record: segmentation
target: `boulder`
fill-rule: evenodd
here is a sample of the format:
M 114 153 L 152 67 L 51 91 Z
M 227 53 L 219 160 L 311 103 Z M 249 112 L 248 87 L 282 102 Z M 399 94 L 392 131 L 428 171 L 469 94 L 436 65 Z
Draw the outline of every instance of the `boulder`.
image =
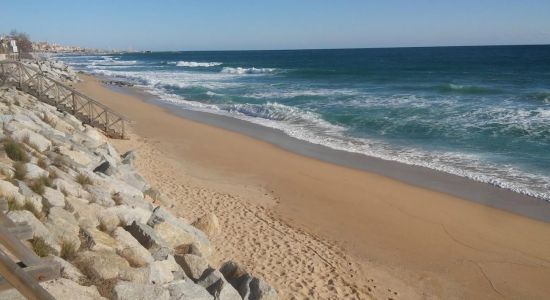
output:
M 219 269 L 222 274 L 227 281 L 233 285 L 236 289 L 240 289 L 241 284 L 247 276 L 250 277 L 246 271 L 240 265 L 233 261 L 229 261 L 222 264 Z M 245 296 L 241 294 L 241 296 Z
M 86 167 L 90 165 L 93 161 L 85 152 L 72 150 L 64 146 L 59 146 L 58 149 L 59 154 L 63 155 L 65 158 L 69 159 L 73 166 L 80 167 Z
M 96 300 L 103 299 L 95 286 L 82 286 L 71 280 L 64 278 L 59 278 L 51 281 L 47 281 L 41 284 L 55 299 L 67 299 L 90 300 Z
M 44 187 L 43 201 L 43 205 L 48 208 L 53 207 L 64 207 L 65 205 L 65 198 L 63 194 L 59 191 L 51 188 L 49 187 Z
M 98 212 L 98 219 L 102 228 L 100 229 L 108 233 L 113 232 L 119 225 L 120 224 L 120 220 L 118 216 L 114 213 L 108 210 L 105 209 Z
M 250 290 L 250 294 L 248 298 L 242 298 L 248 300 L 278 300 L 278 295 L 275 289 L 268 284 L 267 282 L 262 279 L 258 278 L 254 278 L 250 281 L 249 286 Z
M 167 242 L 159 236 L 155 230 L 147 225 L 146 224 L 138 223 L 134 221 L 131 225 L 125 227 L 125 230 L 129 232 L 139 243 L 147 249 L 167 247 Z
M 125 164 L 133 166 L 135 161 L 137 157 L 137 153 L 135 151 L 131 150 L 122 155 L 122 163 Z
M 115 201 L 112 198 L 112 194 L 109 190 L 104 187 L 99 186 L 94 184 L 95 185 L 92 185 L 86 186 L 86 191 L 89 193 L 90 201 L 98 204 L 105 207 L 111 207 L 115 205 Z
M 27 171 L 26 176 L 26 178 L 31 179 L 36 179 L 43 176 L 47 177 L 49 174 L 47 171 L 34 164 L 30 163 L 26 163 L 25 166 Z
M 165 220 L 164 222 L 156 225 L 155 229 L 159 236 L 166 240 L 170 247 L 174 248 L 183 244 L 195 244 L 205 256 L 209 256 L 212 250 L 209 239 L 203 232 L 182 220 L 175 217 L 162 208 L 155 212 L 162 216 Z
M 86 247 L 91 250 L 98 251 L 111 252 L 115 252 L 118 246 L 118 242 L 109 235 L 105 233 L 94 228 L 80 228 L 80 234 L 81 234 Z
M 0 181 L 0 193 L 2 196 L 11 197 L 20 205 L 24 205 L 25 203 L 25 199 L 19 192 L 19 188 L 15 186 L 11 183 L 7 181 L 1 180 Z
M 12 137 L 15 141 L 22 142 L 28 138 L 28 144 L 36 149 L 37 151 L 42 152 L 47 150 L 52 146 L 51 141 L 46 138 L 40 134 L 25 128 L 20 130 L 13 132 Z
M 29 201 L 38 211 L 42 211 L 43 207 L 42 200 L 42 196 L 41 196 L 37 194 L 29 188 L 25 182 L 21 181 L 17 181 L 17 186 L 18 184 L 20 194 L 24 196 L 25 197 L 25 201 Z
M 209 269 L 209 265 L 207 261 L 202 257 L 191 254 L 184 254 L 182 255 L 176 255 L 175 258 L 176 262 L 182 267 L 185 272 L 187 276 L 196 281 L 200 279 L 205 272 Z
M 59 242 L 70 243 L 74 245 L 77 250 L 80 246 L 79 228 L 79 224 L 71 213 L 59 207 L 53 207 L 49 210 L 47 222 L 46 221 L 45 225 L 49 230 L 55 239 Z
M 8 218 L 10 218 L 13 222 L 18 223 L 22 223 L 26 222 L 32 229 L 34 235 L 43 239 L 48 247 L 49 247 L 53 254 L 59 255 L 60 250 L 60 246 L 58 242 L 47 228 L 30 212 L 25 210 L 18 211 L 11 211 L 7 213 Z
M 117 206 L 110 207 L 106 209 L 106 210 L 113 214 L 117 215 L 121 223 L 126 226 L 132 224 L 133 222 L 142 223 L 147 223 L 147 222 L 151 216 L 152 212 L 148 210 L 138 207 L 132 208 L 128 206 L 124 205 L 119 205 Z
M 75 260 L 75 265 L 85 274 L 89 277 L 94 279 L 105 280 L 116 278 L 123 272 L 130 268 L 129 264 L 126 260 L 115 253 L 110 251 L 86 251 L 78 253 L 78 254 Z
M 120 282 L 114 287 L 111 299 L 116 300 L 148 300 L 152 299 L 157 300 L 170 300 L 170 294 L 168 290 L 161 287 L 161 286 L 150 284 L 143 284 L 127 282 Z
M 70 263 L 60 257 L 56 256 L 47 256 L 49 257 L 45 258 L 47 261 L 51 261 L 60 265 L 60 273 L 62 278 L 65 278 L 75 282 L 82 282 L 85 278 L 85 276 L 74 266 Z
M 178 299 L 185 300 L 183 299 L 206 300 L 214 300 L 214 297 L 204 288 L 190 280 L 179 280 L 164 285 L 164 288 L 168 289 L 170 295 L 170 299 Z
M 117 227 L 113 232 L 113 236 L 118 243 L 116 250 L 118 254 L 126 259 L 133 266 L 144 266 L 153 262 L 154 261 L 149 251 L 142 246 L 131 234 L 121 227 Z
M 207 291 L 211 293 L 214 297 L 215 299 L 224 300 L 242 300 L 242 299 L 239 293 L 228 282 L 222 279 L 220 279 L 209 287 L 208 286 Z
M 192 225 L 201 230 L 205 233 L 210 237 L 212 237 L 220 233 L 221 231 L 219 223 L 217 216 L 213 213 L 209 213 L 196 220 Z
M 99 224 L 98 216 L 99 212 L 103 210 L 103 207 L 99 205 L 94 203 L 90 203 L 84 199 L 71 196 L 66 197 L 67 206 L 67 210 L 73 213 L 78 221 L 79 225 L 83 228 L 96 228 Z

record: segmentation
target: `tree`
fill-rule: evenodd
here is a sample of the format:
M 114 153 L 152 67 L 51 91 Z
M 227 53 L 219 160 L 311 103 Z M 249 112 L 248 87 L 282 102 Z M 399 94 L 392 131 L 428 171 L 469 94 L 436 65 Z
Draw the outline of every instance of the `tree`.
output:
M 15 31 L 17 30 L 12 30 L 10 33 L 10 38 L 15 40 L 17 44 L 18 50 L 20 52 L 20 56 L 23 58 L 29 58 L 31 57 L 30 53 L 31 53 L 33 49 L 32 47 L 32 43 L 29 38 L 28 34 L 20 32 Z

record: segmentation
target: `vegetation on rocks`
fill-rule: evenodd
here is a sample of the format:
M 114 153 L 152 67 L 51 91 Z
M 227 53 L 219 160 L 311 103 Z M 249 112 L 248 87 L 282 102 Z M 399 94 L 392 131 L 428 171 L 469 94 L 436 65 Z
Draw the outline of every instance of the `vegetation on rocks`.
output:
M 93 182 L 90 178 L 90 177 L 81 173 L 79 174 L 78 174 L 76 178 L 76 182 L 83 186 L 90 185 L 94 184 L 93 183 Z
M 40 257 L 44 257 L 49 256 L 51 252 L 44 238 L 36 236 L 31 240 L 32 250 Z
M 10 138 L 8 138 L 3 141 L 4 150 L 9 158 L 15 161 L 27 162 L 30 160 L 28 155 L 25 150 L 23 145 Z
M 14 161 L 13 168 L 14 170 L 13 177 L 18 180 L 23 180 L 26 178 L 27 172 L 26 164 L 20 161 L 16 161 L 15 163 Z

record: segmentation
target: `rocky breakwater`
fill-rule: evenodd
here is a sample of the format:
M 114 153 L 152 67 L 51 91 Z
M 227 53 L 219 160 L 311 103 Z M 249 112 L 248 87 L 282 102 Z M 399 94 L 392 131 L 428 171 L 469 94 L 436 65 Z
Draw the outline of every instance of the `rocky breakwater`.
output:
M 52 78 L 65 83 L 77 82 L 79 80 L 77 74 L 72 67 L 68 66 L 61 61 L 49 60 L 23 60 L 22 62 L 26 65 L 42 71 L 46 75 Z
M 57 299 L 248 299 L 277 299 L 277 293 L 267 282 L 250 274 L 235 262 L 229 261 L 214 267 L 208 260 L 213 250 L 208 236 L 222 232 L 215 215 L 209 214 L 192 223 L 173 214 L 163 207 L 155 206 L 155 198 L 164 197 L 150 186 L 135 169 L 133 164 L 136 154 L 131 151 L 120 156 L 101 132 L 83 124 L 71 115 L 63 113 L 29 95 L 12 88 L 0 89 L 1 150 L 0 155 L 0 193 L 9 203 L 8 217 L 15 222 L 26 222 L 32 227 L 34 238 L 26 242 L 38 255 L 61 265 L 61 278 L 41 284 Z M 0 294 L 0 299 L 23 299 L 13 288 Z

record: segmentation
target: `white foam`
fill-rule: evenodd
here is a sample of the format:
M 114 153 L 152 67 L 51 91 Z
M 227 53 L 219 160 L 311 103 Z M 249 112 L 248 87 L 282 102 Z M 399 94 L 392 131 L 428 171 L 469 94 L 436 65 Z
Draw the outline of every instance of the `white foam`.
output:
M 179 61 L 175 63 L 176 66 L 185 67 L 210 67 L 219 66 L 223 64 L 224 63 L 218 62 L 202 62 L 184 61 Z
M 221 71 L 222 73 L 233 74 L 241 75 L 248 74 L 261 74 L 272 73 L 276 71 L 278 69 L 272 68 L 253 68 L 255 67 L 249 68 L 245 68 L 239 67 L 235 68 L 231 67 L 224 67 Z

